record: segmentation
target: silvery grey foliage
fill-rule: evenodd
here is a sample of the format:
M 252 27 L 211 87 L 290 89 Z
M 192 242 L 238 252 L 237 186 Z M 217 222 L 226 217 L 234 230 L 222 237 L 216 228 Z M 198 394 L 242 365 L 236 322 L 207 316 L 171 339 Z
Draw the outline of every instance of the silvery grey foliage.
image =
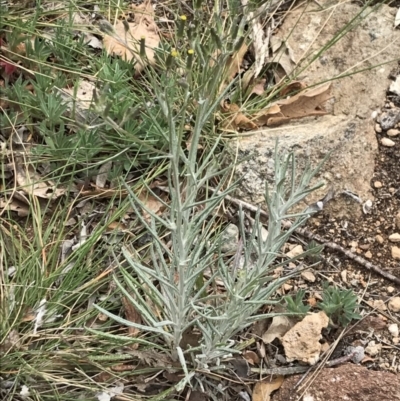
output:
M 210 192 L 210 196 L 199 208 L 198 196 L 208 181 L 197 176 L 200 166 L 195 168 L 182 180 L 176 157 L 176 171 L 170 171 L 169 186 L 171 200 L 166 214 L 162 217 L 154 215 L 151 224 L 142 219 L 153 239 L 151 247 L 152 266 L 145 265 L 128 251 L 123 252 L 130 268 L 120 268 L 125 282 L 116 281 L 121 291 L 141 314 L 144 324 L 140 325 L 120 318 L 99 307 L 101 311 L 122 323 L 146 332 L 152 332 L 162 336 L 171 356 L 185 366 L 189 360 L 199 367 L 207 369 L 236 352 L 235 335 L 257 320 L 274 314 L 259 316 L 258 312 L 262 306 L 275 304 L 281 300 L 276 295 L 276 290 L 291 276 L 287 275 L 280 278 L 273 278 L 273 271 L 276 267 L 278 255 L 280 265 L 289 263 L 292 259 L 282 261 L 281 249 L 295 230 L 305 222 L 310 215 L 308 209 L 305 213 L 289 214 L 290 210 L 316 188 L 309 183 L 318 170 L 307 169 L 297 178 L 294 154 L 279 156 L 276 150 L 275 169 L 275 179 L 271 188 L 266 191 L 265 198 L 269 213 L 268 234 L 266 238 L 261 233 L 262 224 L 257 213 L 251 232 L 246 232 L 243 211 L 239 209 L 240 237 L 242 242 L 240 267 L 232 265 L 231 260 L 226 258 L 221 251 L 221 241 L 215 231 L 215 210 L 228 192 Z M 180 346 L 185 331 L 195 327 L 202 334 L 198 347 L 182 350 Z M 170 247 L 166 246 L 156 228 L 156 220 L 170 231 Z M 139 200 L 132 194 L 132 205 L 140 216 L 143 205 L 139 205 Z M 293 223 L 288 229 L 283 229 L 283 220 L 292 219 Z M 214 292 L 216 280 L 222 289 Z M 195 184 L 201 180 L 202 186 Z
M 291 260 L 282 261 L 281 248 L 297 227 L 304 223 L 313 211 L 290 215 L 290 211 L 318 186 L 309 185 L 320 167 L 313 170 L 309 167 L 298 177 L 294 155 L 282 155 L 276 150 L 274 184 L 266 190 L 265 199 L 269 214 L 268 236 L 263 231 L 258 212 L 250 232 L 246 232 L 243 211 L 239 210 L 240 247 L 234 256 L 235 262 L 222 251 L 221 233 L 218 228 L 216 211 L 226 196 L 235 189 L 235 184 L 223 190 L 224 176 L 231 168 L 223 168 L 216 151 L 222 139 L 215 133 L 215 112 L 235 81 L 225 84 L 225 71 L 232 49 L 223 49 L 219 58 L 210 63 L 214 49 L 207 55 L 193 43 L 193 48 L 199 50 L 199 64 L 191 64 L 183 79 L 172 72 L 153 85 L 156 96 L 154 105 L 160 113 L 148 112 L 149 117 L 153 118 L 152 129 L 163 135 L 168 144 L 168 190 L 170 199 L 161 217 L 150 211 L 127 186 L 132 206 L 152 240 L 150 247 L 151 263 L 143 263 L 139 255 L 123 250 L 128 267 L 121 266 L 114 279 L 121 292 L 141 314 L 143 325 L 126 320 L 98 306 L 99 310 L 121 323 L 162 338 L 165 350 L 175 360 L 180 362 L 189 381 L 188 366 L 209 369 L 219 365 L 223 359 L 237 352 L 235 335 L 257 320 L 266 316 L 257 314 L 262 306 L 279 302 L 275 292 L 290 276 L 274 279 L 273 271 L 277 266 L 277 256 L 281 265 Z M 214 143 L 209 152 L 199 159 L 198 146 L 205 132 L 214 132 Z M 185 333 L 194 329 L 200 332 L 200 342 L 196 347 L 185 349 L 181 346 Z M 189 115 L 193 124 L 190 147 L 186 148 L 185 127 Z M 291 219 L 292 227 L 283 230 L 284 219 Z M 212 179 L 221 183 L 216 188 L 208 189 Z M 150 222 L 143 217 L 143 210 L 152 217 Z M 168 246 L 162 234 L 168 232 Z M 201 74 L 201 78 L 192 79 L 195 73 Z

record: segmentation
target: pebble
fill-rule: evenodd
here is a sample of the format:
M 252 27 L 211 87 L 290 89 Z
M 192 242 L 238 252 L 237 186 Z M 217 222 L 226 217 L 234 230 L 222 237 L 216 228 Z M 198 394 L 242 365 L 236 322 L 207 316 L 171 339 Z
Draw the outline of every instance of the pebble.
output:
M 223 233 L 221 237 L 221 243 L 222 241 L 221 250 L 224 253 L 233 253 L 237 250 L 239 234 L 239 229 L 236 225 L 232 224 L 229 224 L 226 229 Z
M 382 128 L 381 128 L 380 124 L 376 124 L 375 126 L 375 130 L 377 133 L 381 133 L 382 132 Z
M 379 234 L 375 236 L 376 241 L 380 244 L 382 244 L 384 242 L 384 238 L 380 235 Z
M 297 256 L 303 253 L 304 251 L 302 246 L 300 245 L 298 245 L 293 248 L 287 253 L 286 254 L 287 257 L 292 258 Z
M 385 137 L 381 139 L 381 144 L 386 147 L 391 147 L 395 146 L 395 142 L 388 138 Z
M 391 311 L 394 312 L 400 312 L 400 297 L 394 297 L 388 302 L 388 306 Z
M 370 341 L 365 349 L 365 353 L 366 353 L 372 357 L 373 357 L 379 354 L 382 348 L 382 344 L 378 343 L 377 345 L 375 342 L 376 341 Z
M 394 323 L 395 324 L 390 324 L 388 327 L 389 332 L 391 333 L 393 337 L 398 337 L 399 335 L 399 329 L 398 325 Z
M 372 253 L 369 251 L 368 250 L 365 254 L 365 256 L 367 259 L 371 259 L 372 257 Z
M 379 181 L 375 181 L 374 183 L 374 187 L 377 188 L 377 189 L 382 187 L 384 185 Z
M 400 260 L 400 248 L 396 246 L 393 246 L 391 249 L 391 254 L 393 259 Z
M 375 300 L 367 302 L 371 307 L 378 310 L 379 311 L 383 311 L 387 310 L 387 308 L 383 300 Z
M 347 283 L 347 270 L 344 270 L 340 273 L 342 281 L 346 283 Z
M 382 129 L 386 131 L 394 127 L 400 120 L 400 111 L 392 110 L 386 111 L 388 112 L 383 113 L 380 119 L 380 125 Z
M 390 294 L 394 292 L 395 290 L 395 288 L 391 286 L 388 286 L 387 289 L 388 293 Z
M 314 274 L 310 271 L 304 271 L 301 273 L 301 277 L 305 280 L 309 282 L 315 282 L 316 278 Z
M 398 129 L 391 129 L 387 131 L 387 135 L 390 137 L 394 137 L 399 135 L 400 134 L 400 130 Z
M 394 233 L 392 234 L 388 237 L 389 239 L 389 241 L 394 242 L 400 242 L 400 234 L 398 233 Z

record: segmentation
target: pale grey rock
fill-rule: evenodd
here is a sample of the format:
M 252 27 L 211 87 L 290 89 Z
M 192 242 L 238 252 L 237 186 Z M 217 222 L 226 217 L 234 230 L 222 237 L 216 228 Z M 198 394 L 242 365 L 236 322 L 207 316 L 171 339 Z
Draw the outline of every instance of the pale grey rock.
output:
M 238 142 L 239 157 L 246 160 L 237 167 L 237 176 L 244 177 L 236 195 L 249 202 L 264 205 L 265 180 L 271 181 L 274 174 L 274 163 L 273 156 L 277 138 L 280 152 L 295 151 L 298 163 L 298 171 L 302 171 L 308 160 L 315 166 L 331 151 L 331 156 L 316 179 L 325 181 L 326 185 L 307 199 L 310 204 L 323 197 L 331 186 L 338 190 L 347 189 L 356 194 L 363 202 L 369 198 L 373 199 L 370 183 L 374 170 L 377 142 L 374 128 L 375 123 L 371 116 L 373 112 L 379 108 L 385 98 L 388 85 L 387 75 L 396 65 L 397 56 L 400 52 L 400 31 L 394 31 L 387 21 L 392 19 L 389 6 L 382 5 L 327 51 L 301 74 L 307 84 L 314 84 L 344 73 L 356 65 L 359 71 L 367 60 L 368 66 L 382 64 L 379 68 L 365 70 L 357 74 L 333 81 L 332 86 L 334 104 L 329 104 L 332 114 L 319 117 L 309 117 L 278 127 L 261 129 L 249 136 L 243 137 Z M 310 46 L 309 59 L 338 32 L 338 28 L 347 23 L 359 13 L 360 7 L 349 2 L 343 2 L 337 5 L 328 23 L 324 25 L 332 11 L 330 7 L 317 13 L 305 11 L 302 7 L 292 11 L 286 18 L 280 30 L 281 38 L 286 39 L 295 59 L 299 60 Z M 328 210 L 338 217 L 361 212 L 361 205 L 348 197 L 343 196 L 328 204 Z M 384 112 L 379 121 L 386 129 L 388 117 Z M 370 56 L 377 53 L 375 49 L 382 49 L 374 58 Z M 328 4 L 327 0 L 320 0 L 321 5 Z M 369 35 L 374 31 L 374 41 Z
M 236 225 L 232 224 L 229 224 L 224 231 L 221 236 L 221 252 L 226 253 L 235 253 L 238 247 L 239 229 Z
M 400 110 L 396 109 L 393 109 L 383 113 L 380 119 L 380 124 L 382 129 L 386 131 L 387 130 L 392 129 L 400 120 Z

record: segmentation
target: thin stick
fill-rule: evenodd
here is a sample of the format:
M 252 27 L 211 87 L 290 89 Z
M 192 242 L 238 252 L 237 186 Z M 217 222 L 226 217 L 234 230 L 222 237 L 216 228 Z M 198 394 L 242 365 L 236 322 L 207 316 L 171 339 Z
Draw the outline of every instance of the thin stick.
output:
M 294 231 L 298 234 L 311 240 L 314 240 L 322 244 L 326 247 L 343 254 L 348 258 L 356 262 L 368 270 L 372 271 L 385 278 L 399 285 L 400 285 L 400 278 L 393 275 L 383 270 L 378 266 L 370 262 L 356 254 L 342 247 L 336 243 L 328 241 L 317 234 L 313 233 L 306 228 L 299 228 Z M 265 217 L 268 217 L 268 213 L 265 211 L 253 205 L 228 195 L 226 195 L 224 199 L 234 204 L 255 213 L 259 210 L 260 214 Z M 282 221 L 284 228 L 288 228 L 293 224 L 287 220 Z M 208 188 L 213 192 L 218 192 L 213 189 Z

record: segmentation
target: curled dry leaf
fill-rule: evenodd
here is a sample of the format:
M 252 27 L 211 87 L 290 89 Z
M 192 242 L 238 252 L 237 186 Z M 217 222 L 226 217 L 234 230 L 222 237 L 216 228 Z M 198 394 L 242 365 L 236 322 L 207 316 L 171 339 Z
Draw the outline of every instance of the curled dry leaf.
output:
M 132 304 L 126 296 L 122 297 L 122 303 L 124 308 L 126 320 L 137 324 L 141 324 L 142 322 L 141 316 L 137 310 Z M 129 336 L 136 337 L 139 335 L 140 331 L 138 328 L 132 327 L 128 327 Z M 134 348 L 137 348 L 138 344 L 134 344 Z M 130 295 L 134 296 L 133 294 Z
M 248 49 L 248 46 L 244 43 L 243 43 L 239 50 L 229 57 L 227 63 L 227 67 L 226 80 L 228 83 L 234 78 L 236 74 L 240 72 L 241 67 L 244 55 L 245 55 Z
M 248 130 L 256 129 L 258 126 L 241 112 L 239 106 L 235 104 L 229 104 L 225 102 L 222 109 L 227 115 L 227 123 L 225 126 L 225 128 L 241 129 Z
M 254 387 L 252 397 L 252 401 L 269 401 L 271 396 L 272 392 L 280 388 L 284 380 L 283 376 L 277 376 L 275 379 L 271 380 L 268 379 L 257 382 Z
M 164 209 L 164 205 L 158 198 L 151 194 L 147 192 L 143 192 L 139 195 L 139 199 L 143 204 L 147 210 L 143 210 L 143 216 L 146 221 L 150 221 L 150 215 L 149 211 L 155 214 L 161 214 Z
M 278 74 L 278 80 L 285 76 L 289 76 L 292 72 L 296 65 L 296 63 L 294 59 L 293 52 L 288 46 L 287 42 L 275 36 L 272 36 L 271 41 L 271 46 L 273 55 L 272 56 L 270 62 L 278 64 L 282 68 L 283 72 L 283 75 Z
M 255 123 L 260 126 L 264 125 L 271 126 L 276 126 L 288 122 L 293 119 L 297 119 L 309 116 L 318 116 L 328 114 L 324 107 L 325 102 L 332 98 L 330 91 L 331 87 L 330 83 L 318 87 L 308 89 L 284 100 L 280 100 L 267 108 L 262 110 L 255 115 Z
M 306 84 L 300 81 L 294 81 L 292 82 L 291 82 L 280 91 L 280 96 L 283 97 L 287 96 L 288 95 L 293 92 L 298 92 L 303 90 L 306 89 Z
M 50 199 L 54 200 L 65 193 L 65 189 L 56 188 L 55 183 L 49 180 L 44 180 L 35 170 L 31 165 L 24 165 L 17 164 L 15 171 L 16 176 L 16 180 L 18 184 L 25 193 L 36 196 L 41 198 Z
M 243 352 L 243 356 L 250 365 L 258 364 L 260 363 L 260 359 L 258 355 L 253 351 L 249 350 Z
M 96 175 L 96 186 L 100 188 L 104 188 L 107 180 L 108 174 L 110 171 L 112 167 L 113 162 L 111 161 L 109 161 L 105 163 L 100 167 L 97 177 Z
M 126 22 L 125 26 L 122 21 L 118 20 L 114 27 L 114 31 L 111 35 L 107 34 L 104 36 L 103 43 L 106 50 L 109 54 L 118 56 L 129 61 L 133 59 L 136 59 L 135 69 L 137 73 L 141 72 L 147 63 L 151 65 L 155 65 L 155 56 L 154 49 L 158 47 L 160 40 L 157 26 L 154 20 L 154 11 L 150 1 L 146 0 L 144 3 L 136 7 L 132 6 L 135 16 L 135 23 Z M 146 58 L 140 57 L 140 42 L 143 37 L 145 41 L 145 48 Z
M 16 199 L 12 199 L 8 201 L 4 200 L 5 199 L 0 198 L 0 208 L 1 210 L 5 210 L 14 211 L 18 213 L 18 216 L 22 217 L 26 217 L 29 213 L 29 207 L 24 203 Z

